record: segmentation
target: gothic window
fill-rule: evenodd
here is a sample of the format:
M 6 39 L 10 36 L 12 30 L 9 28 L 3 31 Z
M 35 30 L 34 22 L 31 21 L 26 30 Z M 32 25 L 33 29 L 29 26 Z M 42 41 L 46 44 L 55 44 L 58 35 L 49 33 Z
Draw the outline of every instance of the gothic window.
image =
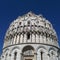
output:
M 27 32 L 27 39 L 30 39 L 30 32 Z
M 17 54 L 17 52 L 15 52 L 14 55 L 14 60 L 16 60 Z

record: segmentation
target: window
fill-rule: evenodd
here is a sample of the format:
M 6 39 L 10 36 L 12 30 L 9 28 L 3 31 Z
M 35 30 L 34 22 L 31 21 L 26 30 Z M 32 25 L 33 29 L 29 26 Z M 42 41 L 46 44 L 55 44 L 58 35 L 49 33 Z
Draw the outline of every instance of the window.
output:
M 52 51 L 51 53 L 53 57 L 54 53 L 54 52 Z
M 24 55 L 33 55 L 33 50 L 28 50 L 24 52 Z
M 14 55 L 14 60 L 16 60 L 17 54 L 17 52 L 15 52 Z
M 40 21 L 35 22 L 38 24 L 39 22 Z
M 30 46 L 25 46 L 27 47 L 24 47 L 23 51 L 22 49 L 23 55 L 23 56 L 27 56 L 25 57 L 29 56 L 34 55 L 34 48 Z
M 41 52 L 41 60 L 43 60 L 43 52 Z
M 19 25 L 21 25 L 21 22 L 19 22 Z
M 28 25 L 30 25 L 30 21 L 28 21 Z
M 49 24 L 49 27 L 51 27 L 51 24 Z
M 27 39 L 30 39 L 30 32 L 27 32 Z
M 28 15 L 31 16 L 31 14 Z

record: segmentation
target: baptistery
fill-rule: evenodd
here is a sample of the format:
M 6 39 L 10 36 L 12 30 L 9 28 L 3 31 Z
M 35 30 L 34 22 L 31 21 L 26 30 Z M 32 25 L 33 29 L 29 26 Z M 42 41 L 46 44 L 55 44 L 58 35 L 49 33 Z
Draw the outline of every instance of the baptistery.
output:
M 50 22 L 40 14 L 38 15 L 35 14 L 31 12 L 27 12 L 29 13 L 22 15 L 24 16 L 19 16 L 17 19 L 12 22 L 6 32 L 4 40 L 3 51 L 1 56 L 1 60 L 59 60 L 60 56 L 60 52 L 59 48 L 57 35 L 55 30 Z

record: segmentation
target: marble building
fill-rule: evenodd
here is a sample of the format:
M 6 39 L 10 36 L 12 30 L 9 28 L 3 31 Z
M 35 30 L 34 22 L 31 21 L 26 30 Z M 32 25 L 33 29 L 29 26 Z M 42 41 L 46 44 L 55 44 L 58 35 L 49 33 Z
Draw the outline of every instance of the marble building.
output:
M 37 15 L 31 12 L 28 12 L 28 13 L 22 16 L 20 16 L 10 24 L 9 28 L 8 28 L 5 36 L 4 41 L 3 51 L 1 56 L 1 60 L 60 60 L 59 57 L 60 59 L 60 51 L 58 43 L 58 40 L 56 32 L 53 27 L 51 23 L 45 18 L 40 14 L 41 15 Z

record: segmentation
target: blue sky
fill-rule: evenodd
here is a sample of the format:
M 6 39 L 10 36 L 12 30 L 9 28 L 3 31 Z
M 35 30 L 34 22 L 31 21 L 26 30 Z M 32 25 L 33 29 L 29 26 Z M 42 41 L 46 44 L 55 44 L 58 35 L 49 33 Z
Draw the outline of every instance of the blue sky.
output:
M 60 1 L 58 0 L 0 0 L 0 54 L 1 54 L 4 40 L 4 37 L 7 29 L 12 21 L 17 18 L 17 17 L 22 15 L 30 11 L 31 11 L 36 14 L 41 14 L 52 23 L 55 30 L 56 30 L 58 37 L 58 41 L 60 45 Z

